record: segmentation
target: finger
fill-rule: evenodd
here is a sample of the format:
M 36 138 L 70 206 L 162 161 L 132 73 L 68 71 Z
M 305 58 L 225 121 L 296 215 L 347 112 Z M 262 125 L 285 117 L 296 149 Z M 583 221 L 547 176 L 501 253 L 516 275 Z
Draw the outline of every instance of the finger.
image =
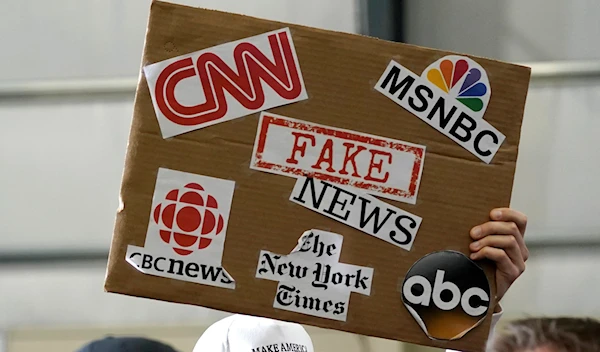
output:
M 510 259 L 507 254 L 504 250 L 498 248 L 488 247 L 483 247 L 480 251 L 471 254 L 471 259 L 478 260 L 486 258 L 495 262 L 497 269 L 506 275 L 509 279 L 511 283 L 517 279 L 521 272 L 517 267 Z
M 471 237 L 475 240 L 478 240 L 487 236 L 492 235 L 521 235 L 517 225 L 512 222 L 494 221 L 490 221 L 483 224 L 477 226 L 472 229 L 470 233 Z
M 495 221 L 491 221 L 484 224 L 477 226 L 471 230 L 470 236 L 475 240 L 479 240 L 488 236 L 493 235 L 512 235 L 515 239 L 522 254 L 523 259 L 526 261 L 529 257 L 529 253 L 524 241 L 523 237 L 518 227 L 514 222 Z
M 495 221 L 514 222 L 517 226 L 522 236 L 524 236 L 526 230 L 527 224 L 527 219 L 526 215 L 520 212 L 513 209 L 507 208 L 499 208 L 493 209 L 490 213 L 490 218 Z
M 470 249 L 474 252 L 480 251 L 483 248 L 487 247 L 491 247 L 500 249 L 504 250 L 513 264 L 519 269 L 519 273 L 522 273 L 525 269 L 525 261 L 516 239 L 512 236 L 498 235 L 489 235 L 478 241 L 474 242 L 470 245 Z

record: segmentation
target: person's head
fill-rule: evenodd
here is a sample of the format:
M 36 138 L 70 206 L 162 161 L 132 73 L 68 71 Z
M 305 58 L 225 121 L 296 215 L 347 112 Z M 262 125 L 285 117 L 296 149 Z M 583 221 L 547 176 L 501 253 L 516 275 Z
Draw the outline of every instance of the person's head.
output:
M 80 348 L 77 352 L 135 352 L 139 351 L 150 352 L 178 352 L 170 346 L 157 341 L 144 338 L 132 337 L 108 337 L 93 341 Z
M 267 351 L 314 352 L 312 341 L 303 327 L 298 324 L 257 317 L 242 315 L 232 315 L 213 324 L 202 335 L 195 345 L 193 352 L 238 352 Z
M 589 352 L 600 351 L 600 322 L 592 319 L 576 318 L 531 318 L 512 322 L 497 331 L 488 344 L 487 352 Z

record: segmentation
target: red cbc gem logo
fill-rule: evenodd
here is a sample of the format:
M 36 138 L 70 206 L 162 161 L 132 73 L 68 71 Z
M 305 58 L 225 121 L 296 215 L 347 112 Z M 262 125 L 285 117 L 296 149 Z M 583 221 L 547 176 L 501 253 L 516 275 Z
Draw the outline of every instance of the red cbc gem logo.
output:
M 223 217 L 218 211 L 218 204 L 216 199 L 205 191 L 203 187 L 196 183 L 189 183 L 181 189 L 171 190 L 166 196 L 164 201 L 155 207 L 153 215 L 154 220 L 160 227 L 160 237 L 165 243 L 179 246 L 172 249 L 179 255 L 188 255 L 196 249 L 205 249 L 212 243 L 212 236 L 218 235 L 223 231 L 224 223 Z

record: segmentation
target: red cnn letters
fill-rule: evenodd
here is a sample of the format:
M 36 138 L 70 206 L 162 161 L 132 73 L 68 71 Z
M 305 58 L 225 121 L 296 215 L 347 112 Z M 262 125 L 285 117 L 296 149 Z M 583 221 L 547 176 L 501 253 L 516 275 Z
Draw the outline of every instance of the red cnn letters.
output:
M 281 97 L 290 100 L 299 97 L 303 89 L 300 75 L 297 69 L 295 57 L 286 30 L 267 36 L 273 56 L 273 62 L 253 44 L 248 42 L 242 42 L 236 45 L 233 51 L 233 56 L 236 66 L 236 70 L 232 69 L 215 53 L 208 51 L 201 54 L 195 61 L 189 56 L 176 61 L 166 66 L 158 76 L 154 91 L 157 106 L 162 114 L 171 121 L 179 125 L 190 126 L 198 125 L 222 118 L 228 113 L 228 106 L 225 94 L 225 90 L 245 108 L 251 110 L 261 109 L 266 100 L 261 81 L 263 81 Z M 180 103 L 175 96 L 175 89 L 178 83 L 189 77 L 198 77 L 205 97 L 198 97 L 198 101 L 205 101 L 196 105 L 187 106 Z

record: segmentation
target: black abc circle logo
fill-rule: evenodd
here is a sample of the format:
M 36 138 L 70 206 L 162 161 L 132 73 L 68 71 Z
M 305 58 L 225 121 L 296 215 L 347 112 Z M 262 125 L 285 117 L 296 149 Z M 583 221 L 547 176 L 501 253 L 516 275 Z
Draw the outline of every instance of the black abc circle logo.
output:
M 402 288 L 402 298 L 405 305 L 411 314 L 430 338 L 444 340 L 450 340 L 459 338 L 476 326 L 485 318 L 490 306 L 490 287 L 484 271 L 474 262 L 461 253 L 454 251 L 442 251 L 429 254 L 417 261 L 409 270 L 404 280 Z

